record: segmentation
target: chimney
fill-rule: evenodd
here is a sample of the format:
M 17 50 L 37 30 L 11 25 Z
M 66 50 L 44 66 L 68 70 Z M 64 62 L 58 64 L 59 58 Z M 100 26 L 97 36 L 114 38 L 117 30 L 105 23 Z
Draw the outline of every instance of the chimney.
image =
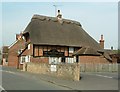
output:
M 100 42 L 100 46 L 103 50 L 104 48 L 104 42 L 103 35 L 101 35 L 101 38 L 99 42 Z
M 62 19 L 62 14 L 60 14 L 60 10 L 58 10 L 58 14 L 57 17 L 58 19 Z
M 18 34 L 16 34 L 16 40 L 20 40 L 22 37 L 22 33 Z
M 111 46 L 111 50 L 113 50 L 113 46 Z

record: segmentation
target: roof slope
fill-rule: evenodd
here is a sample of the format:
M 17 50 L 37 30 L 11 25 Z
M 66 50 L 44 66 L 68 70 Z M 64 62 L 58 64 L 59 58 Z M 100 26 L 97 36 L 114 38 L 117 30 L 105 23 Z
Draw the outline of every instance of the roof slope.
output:
M 82 48 L 75 52 L 73 55 L 101 55 L 101 54 L 97 52 L 97 50 L 93 48 L 91 48 L 87 47 L 89 48 L 83 47 Z
M 30 37 L 31 43 L 36 44 L 53 45 L 70 46 L 81 47 L 88 46 L 86 47 L 91 47 L 96 49 L 100 49 L 99 44 L 87 33 L 85 31 L 81 26 L 81 24 L 79 22 L 65 19 L 62 19 L 62 22 L 59 22 L 56 17 L 50 17 L 38 15 L 34 15 L 31 20 L 31 21 L 27 27 L 24 32 L 24 34 L 27 33 L 29 33 Z

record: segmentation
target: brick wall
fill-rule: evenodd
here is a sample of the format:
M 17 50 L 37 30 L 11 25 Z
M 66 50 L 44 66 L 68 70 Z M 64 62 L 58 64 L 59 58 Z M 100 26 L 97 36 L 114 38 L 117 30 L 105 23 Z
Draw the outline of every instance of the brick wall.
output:
M 114 64 L 110 63 L 107 59 L 101 56 L 79 56 L 80 63 L 79 61 L 80 65 L 80 68 L 81 72 L 111 72 L 119 70 L 118 69 L 116 64 Z
M 19 40 L 10 47 L 8 53 L 8 66 L 11 66 L 17 68 L 18 66 L 18 50 L 23 49 L 24 49 L 25 44 L 24 46 L 24 40 L 22 39 L 20 40 Z
M 52 67 L 50 64 L 44 63 L 36 63 L 31 62 L 27 63 L 24 63 L 23 69 L 25 72 L 25 70 L 29 72 L 37 73 L 42 74 L 46 74 L 46 76 L 50 76 L 48 75 L 53 76 L 54 76 L 66 79 L 70 79 L 74 80 L 79 81 L 80 77 L 80 68 L 79 64 L 60 64 L 56 65 L 56 71 L 52 71 L 51 68 L 52 70 L 51 66 Z
M 109 61 L 105 58 L 101 56 L 79 56 L 79 60 L 80 64 L 84 64 L 89 63 L 87 64 L 95 63 L 93 64 L 105 63 L 109 63 Z
M 38 62 L 39 63 L 40 62 L 45 63 L 49 63 L 49 58 L 47 57 L 31 57 L 31 62 Z

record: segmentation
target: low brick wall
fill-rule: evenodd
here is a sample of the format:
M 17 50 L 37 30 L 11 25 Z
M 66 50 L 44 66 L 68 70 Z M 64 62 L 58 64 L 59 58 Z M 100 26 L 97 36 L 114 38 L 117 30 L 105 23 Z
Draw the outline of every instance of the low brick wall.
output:
M 52 65 L 45 63 L 36 63 L 30 62 L 28 63 L 24 63 L 23 68 L 24 71 L 33 72 L 33 73 L 46 74 L 48 77 L 48 75 L 53 76 L 60 77 L 66 79 L 71 79 L 77 81 L 79 81 L 80 77 L 80 65 L 75 63 L 76 64 L 62 64 Z

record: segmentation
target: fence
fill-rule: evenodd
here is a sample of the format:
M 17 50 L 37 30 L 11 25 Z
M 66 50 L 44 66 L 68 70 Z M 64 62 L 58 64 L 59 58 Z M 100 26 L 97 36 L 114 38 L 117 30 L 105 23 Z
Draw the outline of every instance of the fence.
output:
M 118 64 L 114 63 L 116 64 L 80 64 L 80 72 L 118 72 Z

